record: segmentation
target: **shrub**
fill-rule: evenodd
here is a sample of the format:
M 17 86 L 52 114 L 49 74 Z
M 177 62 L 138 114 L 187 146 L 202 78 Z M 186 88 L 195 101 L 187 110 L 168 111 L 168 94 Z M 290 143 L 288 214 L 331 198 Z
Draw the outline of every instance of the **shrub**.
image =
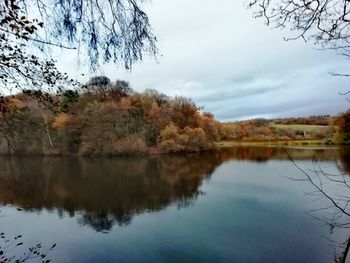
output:
M 211 145 L 207 142 L 207 138 L 205 133 L 202 128 L 191 128 L 187 126 L 183 129 L 180 129 L 172 123 L 160 132 L 158 147 L 159 146 L 163 151 L 169 152 L 184 151 L 199 151 L 210 148 Z
M 125 137 L 116 141 L 114 145 L 114 147 L 115 153 L 120 154 L 140 153 L 142 153 L 146 152 L 146 147 L 145 143 L 143 139 L 135 135 L 132 135 Z
M 161 141 L 158 145 L 158 147 L 162 150 L 166 152 L 180 152 L 185 150 L 185 146 L 179 144 L 173 139 L 167 139 L 169 140 Z
M 192 151 L 199 151 L 208 148 L 208 144 L 207 142 L 206 135 L 202 128 L 195 128 L 185 127 L 183 132 L 188 136 L 188 139 L 187 144 L 185 144 L 187 150 Z

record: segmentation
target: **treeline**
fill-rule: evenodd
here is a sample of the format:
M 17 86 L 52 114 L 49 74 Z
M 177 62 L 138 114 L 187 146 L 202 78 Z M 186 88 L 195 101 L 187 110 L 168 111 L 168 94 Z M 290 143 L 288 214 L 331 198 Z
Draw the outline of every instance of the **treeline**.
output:
M 264 118 L 228 123 L 221 123 L 221 140 L 227 140 L 252 141 L 287 140 L 324 140 L 324 143 L 329 144 L 339 144 L 350 145 L 350 111 L 334 116 L 325 115 L 295 118 L 275 119 L 262 119 Z
M 132 90 L 128 82 L 122 81 L 111 82 L 106 76 L 93 77 L 79 90 L 65 90 L 55 95 L 39 91 L 26 91 L 11 97 L 2 98 L 0 105 L 0 152 L 4 154 L 74 154 L 86 156 L 95 155 L 115 155 L 128 153 L 193 152 L 212 149 L 214 141 L 220 140 L 220 125 L 210 113 L 201 113 L 199 109 L 191 99 L 180 97 L 171 98 L 154 90 L 146 90 L 142 93 L 138 93 Z
M 273 119 L 269 121 L 276 123 L 277 124 L 282 124 L 289 125 L 293 124 L 308 125 L 321 125 L 328 126 L 330 122 L 334 118 L 329 115 L 320 115 L 316 116 L 301 117 L 293 118 L 285 118 Z
M 257 119 L 241 121 L 240 122 L 221 124 L 224 126 L 223 139 L 228 140 L 258 141 L 277 140 L 311 140 L 332 138 L 334 130 L 332 126 L 329 124 L 326 126 L 322 125 L 315 126 L 306 124 L 306 125 L 290 122 L 290 119 L 286 120 L 286 124 L 276 123 L 275 120 Z
M 259 119 L 229 123 L 221 123 L 215 120 L 213 114 L 205 112 L 190 99 L 183 97 L 169 97 L 155 90 L 149 89 L 141 93 L 133 91 L 128 82 L 118 80 L 114 82 L 102 75 L 91 79 L 78 90 L 71 90 L 63 89 L 56 94 L 39 91 L 26 90 L 19 94 L 9 97 L 0 97 L 0 154 L 76 155 L 87 156 L 102 155 L 141 154 L 148 153 L 155 154 L 173 152 L 198 152 L 215 148 L 215 142 L 222 140 L 254 141 L 320 139 L 324 139 L 327 143 L 350 144 L 350 112 L 345 113 L 337 117 L 321 116 L 315 116 L 307 118 L 294 118 L 274 120 Z M 329 124 L 324 124 L 327 119 Z

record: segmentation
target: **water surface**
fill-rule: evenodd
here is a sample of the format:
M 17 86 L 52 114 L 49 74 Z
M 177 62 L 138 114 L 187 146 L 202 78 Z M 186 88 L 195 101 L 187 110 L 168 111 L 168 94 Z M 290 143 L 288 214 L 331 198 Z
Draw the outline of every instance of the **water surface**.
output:
M 292 180 L 286 177 L 303 178 L 303 176 L 289 160 L 283 149 L 246 147 L 210 153 L 187 155 L 85 159 L 81 158 L 43 157 L 1 157 L 0 162 L 0 230 L 5 236 L 0 246 L 13 242 L 4 252 L 19 257 L 36 244 L 41 243 L 40 251 L 54 262 L 319 262 L 333 262 L 335 253 L 340 253 L 338 245 L 328 239 L 341 240 L 347 236 L 346 230 L 331 231 L 328 225 L 310 216 L 310 210 L 329 203 L 324 199 L 316 200 L 305 193 L 315 190 L 309 183 Z M 312 150 L 290 149 L 290 153 L 297 162 L 304 167 L 314 167 L 313 159 L 334 173 L 349 172 L 349 157 L 347 149 Z M 18 246 L 14 238 L 19 235 L 23 244 Z M 54 249 L 48 249 L 55 244 Z

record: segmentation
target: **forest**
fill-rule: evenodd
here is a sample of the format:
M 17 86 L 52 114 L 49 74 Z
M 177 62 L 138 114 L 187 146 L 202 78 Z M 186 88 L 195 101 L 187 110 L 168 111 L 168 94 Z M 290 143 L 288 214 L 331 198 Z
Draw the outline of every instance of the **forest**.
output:
M 78 89 L 71 90 L 62 88 L 61 92 L 54 94 L 41 91 L 26 90 L 13 96 L 2 97 L 0 107 L 0 154 L 55 155 L 108 156 L 126 154 L 157 154 L 175 152 L 196 152 L 215 149 L 219 146 L 215 142 L 225 141 L 314 140 L 322 140 L 326 143 L 345 144 L 349 143 L 349 112 L 336 117 L 326 116 L 315 116 L 300 118 L 277 119 L 273 120 L 259 119 L 225 123 L 217 121 L 211 113 L 203 111 L 202 107 L 197 106 L 191 99 L 177 96 L 173 98 L 152 89 L 148 89 L 140 93 L 133 90 L 128 82 L 119 80 L 113 82 L 105 76 L 98 76 L 92 78 Z
M 219 140 L 219 125 L 210 113 L 200 113 L 200 108 L 196 106 L 192 100 L 182 97 L 170 98 L 154 90 L 146 90 L 141 93 L 134 92 L 127 81 L 119 81 L 111 82 L 106 76 L 93 77 L 79 90 L 66 90 L 56 95 L 45 93 L 41 91 L 25 90 L 21 93 L 14 96 L 3 98 L 1 104 L 1 117 L 0 121 L 1 141 L 1 153 L 58 155 L 67 154 L 76 154 L 85 156 L 98 155 L 114 155 L 131 153 L 160 152 L 195 152 L 214 148 L 212 142 Z

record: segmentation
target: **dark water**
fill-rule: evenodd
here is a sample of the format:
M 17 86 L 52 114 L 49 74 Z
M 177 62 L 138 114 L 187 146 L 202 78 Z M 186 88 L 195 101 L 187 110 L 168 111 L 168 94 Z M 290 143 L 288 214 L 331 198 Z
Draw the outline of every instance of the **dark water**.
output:
M 329 225 L 312 217 L 315 213 L 318 218 L 331 211 L 310 211 L 329 204 L 326 200 L 308 195 L 314 188 L 307 182 L 296 181 L 285 177 L 303 178 L 303 176 L 289 160 L 283 149 L 275 148 L 250 148 L 226 150 L 221 152 L 180 156 L 131 157 L 104 159 L 54 158 L 30 157 L 0 158 L 0 230 L 6 238 L 0 239 L 0 245 L 8 257 L 21 258 L 32 247 L 40 243 L 38 251 L 54 262 L 331 262 L 342 250 L 337 244 L 328 240 L 343 241 L 350 233 L 345 229 L 331 231 Z M 289 150 L 295 160 L 304 167 L 316 167 L 311 159 L 318 159 L 317 164 L 334 173 L 349 173 L 350 156 L 348 149 L 310 150 Z M 37 256 L 28 262 L 41 262 Z M 13 238 L 19 235 L 20 244 Z

